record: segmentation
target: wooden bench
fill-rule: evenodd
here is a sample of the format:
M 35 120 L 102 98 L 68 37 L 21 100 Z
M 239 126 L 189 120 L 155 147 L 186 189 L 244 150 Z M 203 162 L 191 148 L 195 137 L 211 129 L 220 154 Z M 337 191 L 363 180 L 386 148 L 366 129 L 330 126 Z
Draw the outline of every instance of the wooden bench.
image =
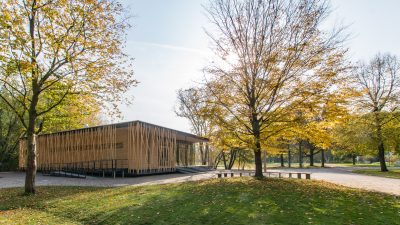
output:
M 278 174 L 279 179 L 280 178 L 284 177 L 282 176 L 286 174 L 288 175 L 288 178 L 293 178 L 293 175 L 297 175 L 298 180 L 299 179 L 302 179 L 302 175 L 305 175 L 305 179 L 311 179 L 311 173 L 297 172 L 264 172 L 269 175 L 267 176 L 270 177 L 271 177 L 271 174 Z
M 289 175 L 286 177 L 290 178 L 293 178 L 293 175 L 297 175 L 297 179 L 302 179 L 302 174 L 306 175 L 305 176 L 305 179 L 311 179 L 311 173 L 297 172 L 264 172 L 262 173 L 268 175 L 268 177 L 271 177 L 271 174 L 275 174 L 279 175 L 276 177 L 281 178 L 283 178 L 283 175 Z M 248 174 L 248 176 L 250 176 L 255 173 L 253 172 L 219 172 L 218 174 L 217 172 L 217 177 L 220 178 L 224 177 L 228 177 L 228 174 L 230 177 L 234 177 L 235 174 L 240 176 L 241 177 L 245 174 L 249 173 Z

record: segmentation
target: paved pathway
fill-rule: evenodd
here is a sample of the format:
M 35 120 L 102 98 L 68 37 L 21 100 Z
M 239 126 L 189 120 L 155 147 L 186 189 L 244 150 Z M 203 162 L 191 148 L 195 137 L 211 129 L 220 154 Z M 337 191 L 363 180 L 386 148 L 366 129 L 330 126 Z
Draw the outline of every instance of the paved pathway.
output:
M 36 185 L 41 186 L 87 186 L 110 187 L 114 187 L 132 185 L 143 185 L 156 184 L 175 183 L 215 178 L 216 176 L 215 172 L 207 172 L 209 173 L 186 174 L 172 174 L 156 175 L 136 177 L 124 178 L 117 177 L 116 179 L 111 178 L 93 177 L 89 176 L 85 179 L 77 178 L 58 177 L 50 176 L 44 176 L 38 173 L 36 177 Z M 24 186 L 25 173 L 21 172 L 0 172 L 0 188 L 20 187 Z
M 38 172 L 36 183 L 37 185 L 74 186 L 93 186 L 112 187 L 132 185 L 143 185 L 154 184 L 175 183 L 189 181 L 208 179 L 216 177 L 215 171 L 213 172 L 194 174 L 176 174 L 156 175 L 131 178 L 118 178 L 114 179 L 110 178 L 88 177 L 86 179 L 57 177 L 43 176 Z M 270 169 L 267 171 L 279 171 L 308 172 L 312 173 L 311 177 L 312 179 L 328 181 L 337 184 L 355 188 L 360 188 L 368 190 L 381 192 L 398 195 L 400 196 L 400 179 L 394 179 L 350 173 L 355 168 L 344 167 L 342 168 L 329 168 L 307 169 Z M 18 172 L 0 172 L 0 188 L 17 187 L 22 187 L 24 183 L 24 173 Z

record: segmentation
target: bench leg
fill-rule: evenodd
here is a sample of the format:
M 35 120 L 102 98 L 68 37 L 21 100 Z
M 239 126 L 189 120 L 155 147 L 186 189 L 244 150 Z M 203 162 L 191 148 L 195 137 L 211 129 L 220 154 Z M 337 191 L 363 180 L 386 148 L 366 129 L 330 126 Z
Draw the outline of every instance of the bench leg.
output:
M 224 177 L 227 177 L 227 173 L 224 173 Z
M 312 174 L 306 174 L 306 179 L 310 179 L 311 175 Z
M 292 173 L 289 173 L 289 178 L 292 178 Z
M 231 173 L 231 177 L 234 177 L 234 173 Z
M 217 178 L 222 178 L 222 174 L 220 173 L 216 175 L 219 177 Z
M 297 176 L 298 179 L 301 179 L 301 173 L 298 173 Z

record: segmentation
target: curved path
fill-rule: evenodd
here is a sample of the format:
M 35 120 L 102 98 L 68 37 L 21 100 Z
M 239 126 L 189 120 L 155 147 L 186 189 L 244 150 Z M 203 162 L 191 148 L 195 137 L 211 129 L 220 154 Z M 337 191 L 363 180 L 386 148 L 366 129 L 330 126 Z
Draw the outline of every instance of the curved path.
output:
M 87 179 L 71 178 L 43 176 L 39 173 L 37 176 L 36 184 L 42 186 L 46 185 L 65 186 L 92 186 L 113 187 L 131 185 L 143 185 L 154 184 L 175 183 L 188 181 L 208 179 L 216 177 L 215 171 L 213 172 L 195 174 L 174 174 L 156 175 L 131 178 L 118 178 L 114 179 L 110 178 L 91 177 L 87 177 Z M 381 192 L 392 194 L 400 196 L 400 179 L 395 179 L 372 176 L 357 174 L 350 172 L 357 168 L 345 167 L 337 167 L 333 168 L 299 169 L 270 169 L 267 171 L 304 172 L 312 173 L 311 177 L 312 179 L 321 180 L 349 187 Z M 21 172 L 0 172 L 0 188 L 18 187 L 22 187 L 24 183 L 25 174 Z

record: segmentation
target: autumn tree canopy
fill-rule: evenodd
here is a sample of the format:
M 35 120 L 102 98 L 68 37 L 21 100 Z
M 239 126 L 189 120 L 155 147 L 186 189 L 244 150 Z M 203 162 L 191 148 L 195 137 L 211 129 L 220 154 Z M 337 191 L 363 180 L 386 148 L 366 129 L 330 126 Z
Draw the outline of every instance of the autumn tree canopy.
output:
M 383 131 L 386 125 L 393 120 L 397 120 L 400 115 L 398 111 L 400 100 L 400 62 L 396 56 L 388 54 L 378 54 L 368 63 L 360 62 L 353 74 L 355 78 L 357 87 L 361 94 L 357 100 L 355 106 L 358 106 L 359 112 L 371 115 L 366 118 L 372 118 L 373 123 L 374 139 L 376 139 L 378 156 L 380 162 L 381 172 L 388 171 L 385 161 L 385 152 Z
M 34 184 L 36 169 L 35 135 L 41 131 L 44 117 L 62 103 L 65 99 L 74 94 L 87 95 L 96 99 L 98 103 L 104 105 L 116 104 L 123 99 L 123 95 L 129 87 L 136 84 L 132 74 L 131 60 L 122 50 L 125 39 L 125 32 L 129 25 L 123 7 L 118 1 L 110 0 L 79 1 L 75 0 L 8 0 L 0 2 L 0 74 L 1 90 L 13 99 L 13 103 L 2 95 L 0 96 L 15 113 L 26 130 L 28 145 L 28 154 L 25 191 L 30 194 L 35 192 Z
M 329 6 L 326 1 L 281 1 L 275 0 L 253 1 L 249 0 L 239 1 L 216 0 L 209 3 L 206 9 L 210 22 L 215 26 L 207 32 L 214 44 L 215 55 L 219 58 L 215 62 L 210 64 L 205 70 L 207 74 L 206 89 L 211 95 L 210 104 L 217 106 L 221 109 L 221 113 L 216 115 L 221 124 L 254 151 L 255 156 L 256 176 L 262 176 L 261 150 L 263 142 L 287 128 L 294 119 L 293 113 L 316 95 L 328 90 L 338 77 L 343 68 L 343 57 L 346 51 L 341 46 L 343 38 L 341 29 L 330 32 L 320 30 L 320 25 L 329 14 Z

